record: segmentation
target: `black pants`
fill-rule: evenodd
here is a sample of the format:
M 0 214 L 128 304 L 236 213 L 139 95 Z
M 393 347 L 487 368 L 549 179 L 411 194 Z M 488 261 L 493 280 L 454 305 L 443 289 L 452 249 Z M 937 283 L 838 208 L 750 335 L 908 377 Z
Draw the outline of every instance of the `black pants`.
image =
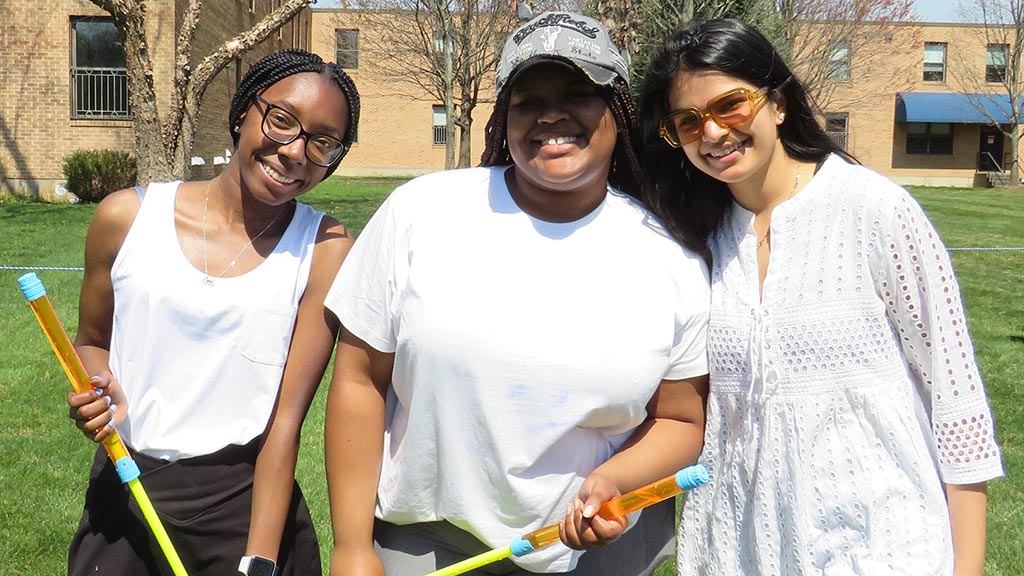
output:
M 237 573 L 238 562 L 245 551 L 249 528 L 255 460 L 258 448 L 258 438 L 245 446 L 231 446 L 212 454 L 171 463 L 141 455 L 134 455 L 142 473 L 140 480 L 155 508 L 189 576 L 223 576 Z M 101 446 L 95 456 L 82 519 L 69 549 L 68 576 L 170 576 L 172 572 L 127 486 L 122 484 Z M 317 537 L 307 507 L 296 482 L 293 492 L 278 559 L 281 576 L 322 575 Z

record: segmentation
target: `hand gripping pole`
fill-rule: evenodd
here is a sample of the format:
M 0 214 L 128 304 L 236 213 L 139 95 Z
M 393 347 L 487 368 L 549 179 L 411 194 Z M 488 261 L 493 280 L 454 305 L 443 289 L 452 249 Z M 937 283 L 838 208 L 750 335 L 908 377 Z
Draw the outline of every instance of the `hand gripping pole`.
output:
M 90 378 L 84 367 L 46 294 L 45 288 L 36 273 L 28 273 L 17 279 L 22 291 L 74 390 L 81 393 L 91 389 Z M 139 468 L 128 452 L 115 428 L 102 442 L 122 482 L 127 484 L 175 576 L 188 576 L 176 552 L 139 479 L 140 473 Z
M 707 483 L 710 477 L 707 468 L 700 463 L 683 469 L 673 475 L 634 490 L 604 503 L 598 511 L 598 515 L 605 519 L 619 518 L 631 513 Z M 425 576 L 457 576 L 483 566 L 512 556 L 519 557 L 559 541 L 559 524 L 552 524 L 529 533 L 515 540 L 508 546 L 491 550 L 431 573 Z

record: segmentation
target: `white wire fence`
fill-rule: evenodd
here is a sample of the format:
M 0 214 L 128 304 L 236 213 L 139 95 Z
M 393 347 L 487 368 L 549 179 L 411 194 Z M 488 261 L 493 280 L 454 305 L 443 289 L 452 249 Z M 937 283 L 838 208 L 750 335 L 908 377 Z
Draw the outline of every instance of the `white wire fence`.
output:
M 0 270 L 35 270 L 58 271 L 84 271 L 84 267 L 60 266 L 29 266 L 7 265 L 0 265 Z M 953 252 L 982 252 L 1005 251 L 1024 251 L 1024 246 L 1015 246 L 1011 247 L 948 247 L 946 251 Z

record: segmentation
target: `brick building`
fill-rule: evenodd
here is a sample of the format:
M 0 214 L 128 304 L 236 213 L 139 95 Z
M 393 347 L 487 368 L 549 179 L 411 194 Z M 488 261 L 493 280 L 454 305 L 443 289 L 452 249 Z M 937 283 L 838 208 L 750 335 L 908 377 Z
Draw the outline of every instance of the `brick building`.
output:
M 1005 70 L 1005 45 L 986 45 L 984 31 L 976 25 L 906 23 L 888 27 L 874 39 L 871 24 L 863 30 L 875 54 L 868 58 L 868 51 L 838 46 L 830 56 L 836 68 L 831 81 L 835 83 L 827 103 L 823 104 L 824 121 L 830 133 L 866 165 L 903 184 L 954 186 L 987 185 L 987 173 L 1009 169 L 1009 142 L 990 122 L 1006 123 L 1009 99 L 996 81 Z M 409 95 L 408 88 L 384 78 L 374 66 L 375 54 L 360 46 L 360 37 L 374 34 L 357 12 L 333 9 L 313 9 L 312 50 L 343 65 L 355 79 L 363 96 L 363 112 L 358 143 L 339 169 L 341 174 L 413 174 L 444 167 L 444 145 L 436 136 L 444 120 L 442 103 L 421 93 Z M 475 111 L 471 160 L 475 163 L 483 149 L 483 130 L 493 102 L 485 102 Z
M 109 15 L 87 0 L 56 0 L 44 3 L 33 0 L 3 0 L 0 4 L 0 132 L 0 191 L 40 195 L 45 198 L 62 195 L 62 158 L 78 149 L 133 150 L 133 140 L 123 52 Z M 194 169 L 194 174 L 212 173 L 216 158 L 232 147 L 225 119 L 238 79 L 251 62 L 275 50 L 295 46 L 309 49 L 311 15 L 308 8 L 270 38 L 219 73 L 205 93 L 192 154 L 205 162 Z M 151 0 L 146 3 L 149 47 L 153 64 L 155 90 L 161 113 L 166 109 L 173 73 L 175 40 L 188 0 Z M 249 27 L 280 4 L 280 0 L 207 0 L 194 40 L 194 54 L 204 55 L 224 41 Z
M 991 180 L 1001 184 L 1010 165 L 1010 141 L 994 124 L 1006 125 L 1009 121 L 1010 100 L 1002 81 L 1007 73 L 1007 54 L 1010 47 L 985 34 L 984 28 L 968 24 L 898 24 L 871 42 L 883 53 L 884 74 L 875 63 L 860 62 L 856 50 L 837 52 L 847 60 L 838 69 L 835 88 L 829 103 L 824 108 L 827 128 L 864 164 L 903 184 L 947 186 L 985 186 Z M 869 25 L 864 34 L 872 34 Z
M 827 129 L 863 163 L 903 184 L 958 186 L 985 185 L 991 173 L 999 174 L 1009 168 L 1010 143 L 991 123 L 1005 123 L 1009 100 L 998 81 L 1006 74 L 1006 45 L 990 43 L 977 25 L 913 24 L 891 26 L 870 44 L 884 52 L 883 64 L 866 59 L 866 51 L 837 45 L 832 52 L 834 89 L 822 108 Z M 91 44 L 105 47 L 110 25 L 103 12 L 85 0 L 59 0 L 42 11 L 34 0 L 5 0 L 0 5 L 0 149 L 0 191 L 20 190 L 50 196 L 61 179 L 61 158 L 82 148 L 133 149 L 129 115 L 111 50 L 95 50 Z M 337 172 L 346 175 L 414 175 L 444 168 L 444 108 L 440 102 L 412 84 L 386 77 L 378 63 L 381 57 L 369 49 L 378 20 L 367 20 L 354 10 L 307 9 L 279 33 L 220 73 L 206 93 L 193 154 L 206 162 L 192 171 L 194 176 L 208 175 L 231 144 L 224 124 L 233 88 L 250 63 L 270 51 L 297 45 L 341 64 L 356 81 L 362 96 L 362 117 L 356 142 Z M 280 0 L 207 0 L 196 40 L 199 54 L 246 27 L 278 4 Z M 148 3 L 158 100 L 166 98 L 171 79 L 174 36 L 186 0 L 153 0 Z M 475 165 L 483 150 L 483 130 L 492 107 L 491 79 L 486 80 L 474 115 L 470 159 Z
M 354 80 L 360 92 L 362 108 L 357 141 L 336 172 L 343 175 L 414 175 L 445 169 L 445 115 L 443 103 L 412 83 L 391 78 L 375 64 L 380 58 L 365 40 L 374 34 L 374 28 L 386 24 L 386 16 L 364 17 L 358 11 L 314 8 L 312 12 L 312 35 L 311 50 L 327 60 L 339 63 Z M 484 79 L 482 91 L 483 101 L 474 109 L 470 154 L 471 164 L 476 165 L 484 148 L 484 128 L 493 106 L 493 79 Z M 395 25 L 402 25 L 403 15 L 394 15 Z M 457 129 L 455 139 L 460 139 Z

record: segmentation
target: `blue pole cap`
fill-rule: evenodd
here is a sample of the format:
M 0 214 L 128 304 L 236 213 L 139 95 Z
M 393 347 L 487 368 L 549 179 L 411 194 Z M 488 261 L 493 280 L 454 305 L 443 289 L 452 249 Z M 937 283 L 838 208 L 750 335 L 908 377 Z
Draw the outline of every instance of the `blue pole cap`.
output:
M 710 479 L 710 475 L 708 469 L 702 464 L 695 464 L 677 472 L 675 477 L 677 485 L 684 491 L 691 490 L 707 483 Z
M 31 302 L 47 294 L 46 290 L 36 273 L 31 272 L 25 274 L 18 278 L 18 282 L 23 294 L 27 301 Z
M 530 542 L 524 538 L 518 538 L 510 544 L 510 548 L 514 557 L 520 557 L 534 551 L 534 548 Z
M 140 476 L 140 470 L 134 460 L 129 457 L 122 457 L 115 462 L 115 468 L 121 481 L 126 484 Z

